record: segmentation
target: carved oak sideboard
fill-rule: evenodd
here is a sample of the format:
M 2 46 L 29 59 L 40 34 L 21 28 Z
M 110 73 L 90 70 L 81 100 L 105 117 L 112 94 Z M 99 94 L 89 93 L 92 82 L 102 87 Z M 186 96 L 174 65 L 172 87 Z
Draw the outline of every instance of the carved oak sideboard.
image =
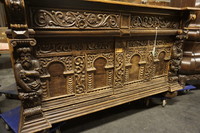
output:
M 12 52 L 13 66 L 19 94 L 22 104 L 19 132 L 26 133 L 41 131 L 46 129 L 51 128 L 52 124 L 91 113 L 156 94 L 170 91 L 171 93 L 184 87 L 179 84 L 179 74 L 180 64 L 183 54 L 182 45 L 187 36 L 186 28 L 196 17 L 196 9 L 190 8 L 182 8 L 164 7 L 133 4 L 95 0 L 89 0 L 85 1 L 81 0 L 74 1 L 52 0 L 5 0 L 9 27 L 6 33 L 10 41 L 10 51 Z

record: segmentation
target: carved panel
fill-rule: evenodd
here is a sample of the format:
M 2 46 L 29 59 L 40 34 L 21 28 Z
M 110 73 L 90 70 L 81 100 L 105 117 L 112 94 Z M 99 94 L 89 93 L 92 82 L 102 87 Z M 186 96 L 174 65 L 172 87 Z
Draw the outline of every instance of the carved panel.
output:
M 147 78 L 149 76 L 147 76 L 148 74 L 151 78 L 149 80 L 152 78 L 155 78 L 156 74 L 155 73 L 156 69 L 158 69 L 156 64 L 159 63 L 159 55 L 162 51 L 163 52 L 165 53 L 165 57 L 163 59 L 164 63 L 165 62 L 162 67 L 162 75 L 167 73 L 167 65 L 171 56 L 171 46 L 173 45 L 173 41 L 169 39 L 165 40 L 157 40 L 155 48 L 155 54 L 153 58 L 152 55 L 150 55 L 154 46 L 154 40 L 141 40 L 125 39 L 124 41 L 128 42 L 127 43 L 126 55 L 125 62 L 126 69 L 125 72 L 125 82 L 129 82 L 131 81 L 130 76 L 130 71 L 132 70 L 136 71 L 136 69 L 134 69 L 138 67 L 134 66 L 131 70 L 131 66 L 133 65 L 131 62 L 131 58 L 136 55 L 137 55 L 140 57 L 140 61 L 137 63 L 139 68 L 138 75 L 138 77 L 137 74 L 133 74 L 137 77 L 138 80 L 142 80 Z M 150 70 L 146 70 L 150 68 L 152 69 Z M 146 61 L 148 60 L 149 62 Z M 152 60 L 151 58 L 152 56 Z
M 157 28 L 155 27 L 162 28 L 178 28 L 179 26 L 179 21 L 176 21 L 172 19 L 174 18 L 169 18 L 162 16 L 132 16 L 131 19 L 131 24 L 132 28 Z
M 81 29 L 92 29 L 92 28 L 96 29 L 100 28 L 101 29 L 118 29 L 120 25 L 120 16 L 119 14 L 111 13 L 102 13 L 94 12 L 88 11 L 90 12 L 84 11 L 72 11 L 61 10 L 41 9 L 32 9 L 33 19 L 33 26 L 36 28 L 54 28 Z
M 145 71 L 144 75 L 145 81 L 149 81 L 150 80 L 154 77 L 155 71 L 154 57 L 153 56 L 151 52 L 149 52 L 147 56 L 147 62 L 145 66 Z
M 77 94 L 81 94 L 85 92 L 86 91 L 85 78 L 85 57 L 83 56 L 78 56 L 74 58 L 74 70 L 75 86 L 75 91 Z
M 98 49 L 99 50 L 113 50 L 114 48 L 114 41 L 113 39 L 105 38 L 92 38 L 88 39 L 84 38 L 79 38 L 75 39 L 69 38 L 65 38 L 53 39 L 48 38 L 44 39 L 37 39 L 37 44 L 35 52 L 36 52 L 37 56 L 42 57 L 49 56 L 47 55 L 56 56 L 58 55 L 63 56 L 72 54 L 72 52 L 76 51 L 85 50 L 94 51 Z M 13 45 L 15 44 L 13 41 Z
M 109 39 L 104 39 L 106 40 L 93 41 L 92 43 L 92 41 L 88 43 L 87 48 L 87 50 L 94 50 L 109 49 L 113 49 L 114 43 L 114 41 Z
M 42 82 L 43 86 L 42 84 L 43 91 L 46 93 L 43 93 L 43 97 L 46 98 L 50 96 L 55 96 L 67 94 L 70 94 L 74 92 L 73 89 L 73 77 L 70 75 L 74 73 L 73 68 L 73 57 L 71 56 L 65 56 L 63 57 L 51 57 L 39 58 L 39 61 L 42 69 L 41 74 Z M 52 67 L 50 67 L 53 63 L 55 67 L 56 68 L 52 68 L 51 70 L 48 70 Z M 54 92 L 53 90 L 60 85 L 60 90 L 58 89 L 57 88 Z M 59 69 L 61 71 L 62 67 L 64 70 L 58 74 Z M 54 85 L 54 83 L 59 83 L 58 85 L 56 84 Z M 57 71 L 58 72 L 53 72 L 53 71 Z M 65 75 L 67 75 L 67 79 L 66 77 Z M 57 86 L 55 87 L 51 87 L 53 86 Z M 61 64 L 63 64 L 62 65 L 58 65 Z M 57 89 L 58 91 L 58 92 L 56 91 Z M 49 93 L 51 92 L 52 94 Z M 63 67 L 61 66 L 63 65 Z
M 92 89 L 101 87 L 106 86 L 112 86 L 113 84 L 113 77 L 114 59 L 114 53 L 102 53 L 100 54 L 91 54 L 87 55 L 87 62 L 88 80 L 88 90 L 92 90 Z M 98 82 L 100 83 L 95 83 Z M 98 62 L 99 61 L 101 62 Z
M 125 75 L 124 70 L 125 72 L 124 63 L 124 54 L 121 52 L 116 52 L 115 55 L 115 87 L 118 87 L 116 88 L 121 87 L 122 87 L 124 82 L 124 73 Z
M 128 40 L 127 43 L 129 47 L 144 46 L 150 45 L 154 45 L 154 40 Z M 174 41 L 172 40 L 157 40 L 156 43 L 156 45 L 168 45 L 172 43 Z
M 61 53 L 70 52 L 72 51 L 72 47 L 70 43 L 65 39 L 61 39 L 62 38 L 58 39 L 38 39 L 37 42 L 38 43 L 36 53 L 38 55 L 46 54 Z

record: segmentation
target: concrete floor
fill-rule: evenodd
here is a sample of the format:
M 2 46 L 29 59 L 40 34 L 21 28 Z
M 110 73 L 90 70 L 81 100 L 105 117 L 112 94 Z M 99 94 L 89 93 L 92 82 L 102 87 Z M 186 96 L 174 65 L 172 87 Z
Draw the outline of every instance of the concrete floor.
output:
M 125 104 L 112 108 L 81 117 L 67 121 L 65 123 L 61 128 L 62 133 L 124 133 L 200 133 L 200 90 L 194 90 L 185 95 L 181 95 L 169 100 L 167 106 L 163 108 L 160 105 L 160 101 L 154 98 L 149 107 L 145 107 L 143 103 L 140 101 Z M 10 63 L 9 56 L 7 55 L 2 55 L 0 58 L 0 84 L 4 87 L 14 82 L 13 74 Z M 0 96 L 0 108 L 2 112 L 8 111 L 8 110 L 16 107 L 21 103 L 16 100 L 6 99 L 5 96 Z M 10 133 L 4 129 L 3 123 L 4 122 L 0 121 L 0 133 Z

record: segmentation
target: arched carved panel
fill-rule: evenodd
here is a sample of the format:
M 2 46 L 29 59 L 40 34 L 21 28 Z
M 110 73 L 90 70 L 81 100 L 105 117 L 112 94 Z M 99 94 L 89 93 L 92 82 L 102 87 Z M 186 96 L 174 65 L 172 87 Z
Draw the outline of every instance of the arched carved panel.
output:
M 132 57 L 130 61 L 131 65 L 132 64 L 129 71 L 129 81 L 138 80 L 139 76 L 139 65 L 140 57 L 138 54 L 133 56 Z
M 64 70 L 65 70 L 65 66 L 62 63 L 58 62 L 53 62 L 51 63 L 50 63 L 48 67 L 48 71 L 50 75 L 49 86 L 49 93 L 50 97 L 52 97 L 62 95 L 67 93 L 66 83 L 66 79 L 63 74 Z
M 101 57 L 97 58 L 94 62 L 94 66 L 96 69 L 96 71 L 94 73 L 94 88 L 97 88 L 106 86 L 106 78 L 107 80 L 106 76 L 106 72 L 105 67 L 107 62 L 105 58 Z
M 164 74 L 165 69 L 166 65 L 165 60 L 164 60 L 166 55 L 167 54 L 163 51 L 159 53 L 158 58 L 159 61 L 157 62 L 156 71 L 156 75 L 160 75 Z

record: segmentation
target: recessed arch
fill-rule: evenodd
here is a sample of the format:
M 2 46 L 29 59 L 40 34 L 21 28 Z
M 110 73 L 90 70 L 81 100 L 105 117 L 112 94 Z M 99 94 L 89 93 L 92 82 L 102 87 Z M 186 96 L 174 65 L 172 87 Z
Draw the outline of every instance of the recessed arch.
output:
M 165 68 L 166 68 L 166 64 L 164 58 L 165 60 L 166 52 L 165 51 L 161 51 L 158 55 L 158 60 L 159 60 L 157 64 L 156 71 L 156 75 L 160 75 L 164 74 Z
M 48 65 L 47 70 L 48 68 L 48 73 L 50 74 L 49 85 L 49 96 L 52 97 L 66 94 L 67 92 L 66 83 L 66 79 L 64 75 L 63 74 L 64 70 L 65 72 L 65 67 L 63 63 L 56 61 L 57 62 L 52 62 Z
M 139 54 L 135 54 L 135 56 L 134 54 L 130 60 L 131 65 L 132 64 L 129 70 L 129 81 L 132 81 L 140 79 L 139 78 L 139 68 L 140 70 L 139 63 L 141 58 Z
M 100 57 L 96 59 L 95 58 L 94 65 L 95 69 L 96 67 L 96 71 L 94 73 L 94 88 L 97 88 L 106 86 L 106 79 L 107 79 L 106 75 L 106 71 L 105 67 L 107 63 L 107 60 L 105 58 L 101 57 Z

